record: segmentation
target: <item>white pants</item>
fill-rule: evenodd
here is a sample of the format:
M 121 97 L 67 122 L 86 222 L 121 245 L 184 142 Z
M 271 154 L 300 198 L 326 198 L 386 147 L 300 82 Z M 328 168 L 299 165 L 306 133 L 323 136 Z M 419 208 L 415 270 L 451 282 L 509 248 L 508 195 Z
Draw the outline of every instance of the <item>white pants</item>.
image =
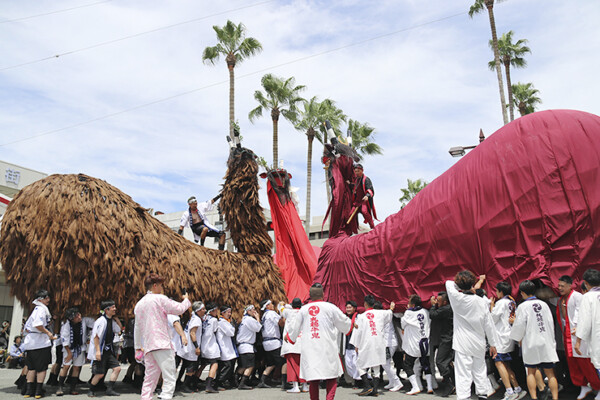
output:
M 463 400 L 471 398 L 471 384 L 474 383 L 478 395 L 486 396 L 491 390 L 491 386 L 487 377 L 487 372 L 484 355 L 480 358 L 471 356 L 455 351 L 454 364 L 455 362 L 455 377 L 457 400 Z
M 351 350 L 347 349 L 345 355 L 345 363 L 348 375 L 353 379 L 360 380 L 360 375 L 358 369 L 356 365 L 357 357 L 356 351 L 352 348 Z
M 399 381 L 393 361 L 393 356 L 396 350 L 396 346 L 392 346 L 394 347 L 388 347 L 390 356 L 390 358 L 386 358 L 386 363 L 382 366 L 385 371 L 387 376 L 390 383 L 393 382 L 397 382 Z
M 145 367 L 145 375 L 141 395 L 141 400 L 152 400 L 152 396 L 157 385 L 161 372 L 163 377 L 163 383 L 160 397 L 165 400 L 172 399 L 175 388 L 176 374 L 174 351 L 170 349 L 150 351 L 144 355 Z

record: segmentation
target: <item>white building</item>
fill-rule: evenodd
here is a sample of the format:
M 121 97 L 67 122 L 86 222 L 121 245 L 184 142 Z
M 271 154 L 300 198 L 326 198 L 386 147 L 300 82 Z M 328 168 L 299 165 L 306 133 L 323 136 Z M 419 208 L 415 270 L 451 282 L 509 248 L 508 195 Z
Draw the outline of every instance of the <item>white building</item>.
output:
M 2 218 L 10 201 L 22 188 L 36 181 L 49 176 L 44 173 L 3 161 L 0 161 L 0 171 L 2 175 L 0 178 L 0 219 Z M 10 295 L 10 289 L 6 282 L 3 271 L 0 274 L 0 322 L 7 320 L 11 322 L 11 326 L 18 326 L 18 329 L 11 329 L 9 347 L 12 342 L 14 337 L 20 333 L 21 323 L 24 312 L 23 308 L 19 302 Z M 2 271 L 1 264 L 0 271 Z

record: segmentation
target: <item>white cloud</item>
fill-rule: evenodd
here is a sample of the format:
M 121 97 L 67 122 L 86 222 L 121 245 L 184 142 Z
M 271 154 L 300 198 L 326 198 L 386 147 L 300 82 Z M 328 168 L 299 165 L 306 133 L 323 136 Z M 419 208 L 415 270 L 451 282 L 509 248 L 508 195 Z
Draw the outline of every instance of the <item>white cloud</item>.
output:
M 202 49 L 217 42 L 211 25 L 223 25 L 227 19 L 245 24 L 249 35 L 261 40 L 265 52 L 236 67 L 236 117 L 240 122 L 245 145 L 271 162 L 271 121 L 266 117 L 250 125 L 246 113 L 256 105 L 252 94 L 259 88 L 264 68 L 280 76 L 295 76 L 298 84 L 307 85 L 306 97 L 333 98 L 350 117 L 374 126 L 385 155 L 366 158 L 364 165 L 376 188 L 376 202 L 381 219 L 399 209 L 400 190 L 407 178 L 433 180 L 455 162 L 446 152 L 450 146 L 475 144 L 480 127 L 488 136 L 502 124 L 496 75 L 487 70 L 489 27 L 487 15 L 465 16 L 472 1 L 431 1 L 425 8 L 420 1 L 340 2 L 308 1 L 273 2 L 26 66 L 0 71 L 0 144 L 70 125 L 196 89 L 194 93 L 53 134 L 0 148 L 0 158 L 50 173 L 87 173 L 108 181 L 146 206 L 168 212 L 183 208 L 189 194 L 207 198 L 219 190 L 226 169 L 228 105 L 227 69 L 223 61 L 212 67 L 201 63 Z M 600 12 L 595 1 L 567 2 L 547 0 L 542 8 L 534 0 L 506 1 L 495 6 L 499 34 L 511 28 L 517 37 L 529 38 L 531 50 L 528 69 L 515 71 L 513 81 L 532 81 L 541 93 L 544 108 L 576 108 L 598 113 L 600 82 L 594 78 L 600 52 L 596 26 Z M 227 1 L 205 6 L 191 0 L 174 3 L 118 1 L 14 23 L 0 24 L 0 34 L 11 39 L 0 43 L 3 58 L 0 68 L 80 48 L 159 27 L 249 5 L 241 1 Z M 279 155 L 294 176 L 292 184 L 300 187 L 300 200 L 305 201 L 307 138 L 283 119 L 280 123 Z M 324 214 L 327 205 L 320 162 L 321 145 L 315 142 L 313 153 L 312 216 Z M 56 2 L 30 0 L 4 6 L 4 17 L 8 19 L 56 9 Z M 461 12 L 463 15 L 293 63 L 288 62 Z M 264 189 L 260 198 L 268 208 Z

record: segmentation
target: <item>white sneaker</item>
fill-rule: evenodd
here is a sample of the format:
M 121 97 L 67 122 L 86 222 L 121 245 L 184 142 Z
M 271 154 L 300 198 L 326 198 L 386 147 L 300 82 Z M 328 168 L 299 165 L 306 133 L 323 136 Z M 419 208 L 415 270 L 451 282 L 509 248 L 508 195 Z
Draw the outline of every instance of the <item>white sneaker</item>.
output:
M 388 390 L 393 387 L 394 381 L 395 380 L 390 379 L 388 384 L 384 386 L 384 389 Z
M 516 400 L 520 400 L 527 396 L 527 392 L 526 390 L 522 390 L 519 392 L 515 392 L 516 396 Z
M 287 389 L 287 393 L 301 393 L 301 391 L 299 387 L 294 387 L 288 390 Z
M 309 392 L 309 385 L 307 383 L 303 383 L 302 388 L 302 392 Z
M 600 400 L 600 391 L 598 391 L 596 397 L 595 395 L 595 400 Z
M 507 392 L 505 392 L 504 397 L 503 396 L 502 400 L 516 400 L 516 398 L 517 394 L 513 392 L 514 393 L 510 394 Z
M 578 395 L 577 400 L 581 400 L 585 398 L 592 390 L 589 386 L 581 386 L 580 394 Z

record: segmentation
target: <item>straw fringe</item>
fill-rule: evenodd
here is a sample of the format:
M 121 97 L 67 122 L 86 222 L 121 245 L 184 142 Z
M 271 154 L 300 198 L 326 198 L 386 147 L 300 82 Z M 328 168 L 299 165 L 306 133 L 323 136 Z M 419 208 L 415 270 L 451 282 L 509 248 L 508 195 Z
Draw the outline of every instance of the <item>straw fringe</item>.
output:
M 96 314 L 101 300 L 112 297 L 123 314 L 131 310 L 145 292 L 143 280 L 150 273 L 158 273 L 165 277 L 165 293 L 180 300 L 182 288 L 187 288 L 192 300 L 212 301 L 231 305 L 238 315 L 244 306 L 268 298 L 278 301 L 286 298 L 280 273 L 270 254 L 271 243 L 258 200 L 258 186 L 254 163 L 241 163 L 241 175 L 230 164 L 221 206 L 238 250 L 259 249 L 252 254 L 233 253 L 205 248 L 184 239 L 148 213 L 123 192 L 103 181 L 84 175 L 52 175 L 21 190 L 9 205 L 2 223 L 0 250 L 0 260 L 13 295 L 24 304 L 30 304 L 37 289 L 46 288 L 52 295 L 51 309 L 61 314 L 67 307 L 78 305 L 87 315 Z

